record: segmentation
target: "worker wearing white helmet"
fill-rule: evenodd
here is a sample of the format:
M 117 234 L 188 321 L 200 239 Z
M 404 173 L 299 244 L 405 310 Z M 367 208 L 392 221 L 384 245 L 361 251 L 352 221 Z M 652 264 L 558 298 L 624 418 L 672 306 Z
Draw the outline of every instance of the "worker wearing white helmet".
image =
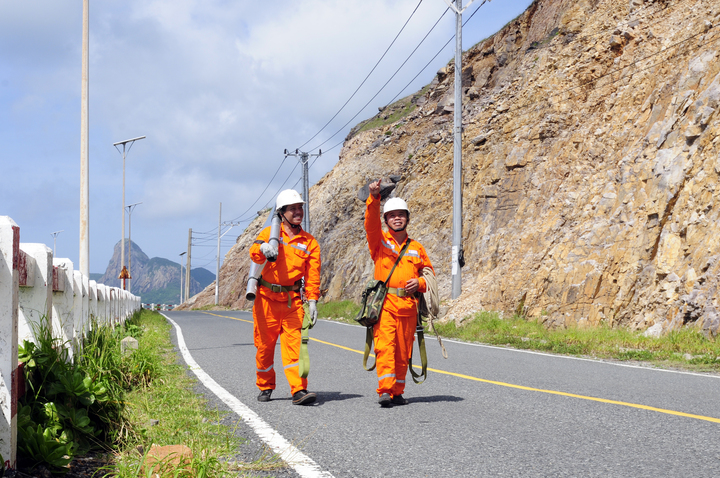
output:
M 285 375 L 290 385 L 293 405 L 306 405 L 316 401 L 316 394 L 307 391 L 307 379 L 299 376 L 299 359 L 304 312 L 301 295 L 301 287 L 303 278 L 312 321 L 318 317 L 316 304 L 320 294 L 320 248 L 315 238 L 300 227 L 304 216 L 303 199 L 297 191 L 291 189 L 280 192 L 276 201 L 276 211 L 282 221 L 278 246 L 275 241 L 269 242 L 271 227 L 265 227 L 249 250 L 253 262 L 260 264 L 268 260 L 263 269 L 253 307 L 254 329 L 254 342 L 257 349 L 256 358 L 256 383 L 261 392 L 257 401 L 268 402 L 275 387 L 274 351 L 277 340 L 281 336 L 281 352 Z
M 389 198 L 383 208 L 383 216 L 388 232 L 383 231 L 380 215 L 380 180 L 369 184 L 370 193 L 366 202 L 365 226 L 369 250 L 375 265 L 374 279 L 386 281 L 407 240 L 409 244 L 388 281 L 388 292 L 379 320 L 373 327 L 373 335 L 375 346 L 379 404 L 383 407 L 408 404 L 408 400 L 403 397 L 406 376 L 408 368 L 418 316 L 417 305 L 417 293 L 425 293 L 427 284 L 422 276 L 423 267 L 433 267 L 423 246 L 416 241 L 409 238 L 406 230 L 410 217 L 410 212 L 406 202 L 399 198 Z

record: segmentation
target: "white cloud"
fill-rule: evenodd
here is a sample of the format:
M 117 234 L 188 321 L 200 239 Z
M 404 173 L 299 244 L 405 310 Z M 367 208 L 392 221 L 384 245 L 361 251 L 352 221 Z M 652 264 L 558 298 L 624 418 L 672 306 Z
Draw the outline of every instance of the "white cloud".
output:
M 317 132 L 349 98 L 391 42 L 419 0 L 279 0 L 271 3 L 221 0 L 110 0 L 90 3 L 91 272 L 102 272 L 120 235 L 122 159 L 111 143 L 141 135 L 148 137 L 136 143 L 126 157 L 126 203 L 143 202 L 133 214 L 133 239 L 149 254 L 176 260 L 176 253 L 186 248 L 188 228 L 210 231 L 216 227 L 218 203 L 223 202 L 223 216 L 230 219 L 252 214 L 269 202 L 298 162 L 289 157 L 269 188 L 268 184 L 283 160 L 282 150 L 296 148 Z M 64 254 L 77 258 L 80 129 L 81 2 L 0 0 L 0 144 L 0 164 L 16 164 L 18 182 L 0 193 L 1 214 L 9 214 L 21 227 L 23 238 L 46 243 L 50 231 L 64 229 Z M 310 173 L 316 181 L 335 163 L 340 148 L 327 151 L 345 137 L 348 129 L 394 97 L 454 33 L 454 17 L 448 14 L 399 75 L 361 112 L 365 105 L 409 54 L 447 7 L 441 0 L 428 0 L 421 3 L 416 14 L 385 59 L 344 111 L 306 149 L 319 145 L 359 111 L 360 115 L 322 147 L 325 153 Z M 487 35 L 518 14 L 530 0 L 509 0 L 487 4 L 489 11 L 466 26 L 465 47 Z M 405 93 L 409 94 L 431 80 L 435 71 L 452 57 L 452 44 Z M 18 191 L 31 191 L 38 196 L 25 206 Z M 300 176 L 299 167 L 285 187 L 293 186 Z

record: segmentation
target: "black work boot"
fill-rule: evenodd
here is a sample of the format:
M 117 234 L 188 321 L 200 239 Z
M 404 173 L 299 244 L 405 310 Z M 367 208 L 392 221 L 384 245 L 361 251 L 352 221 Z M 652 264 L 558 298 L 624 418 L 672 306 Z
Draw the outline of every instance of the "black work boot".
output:
M 390 394 L 386 393 L 384 393 L 380 395 L 378 402 L 381 406 L 382 407 L 386 408 L 391 406 L 391 399 Z
M 260 394 L 258 395 L 257 400 L 260 402 L 267 402 L 271 401 L 271 399 L 272 389 L 268 389 L 264 390 L 261 390 Z
M 392 397 L 392 401 L 391 399 L 392 404 L 397 405 L 406 405 L 410 402 L 401 395 L 403 394 L 399 394 Z
M 316 394 L 305 390 L 301 390 L 293 394 L 292 401 L 293 405 L 307 405 L 313 403 L 316 399 Z

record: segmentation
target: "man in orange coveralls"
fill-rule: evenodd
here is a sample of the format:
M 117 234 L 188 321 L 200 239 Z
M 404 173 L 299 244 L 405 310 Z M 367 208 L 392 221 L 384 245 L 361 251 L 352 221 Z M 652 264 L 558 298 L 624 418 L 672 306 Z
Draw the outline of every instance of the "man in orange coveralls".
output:
M 410 244 L 394 271 L 387 285 L 389 289 L 382 311 L 380 319 L 373 327 L 378 385 L 379 404 L 384 408 L 393 405 L 405 405 L 409 402 L 403 396 L 408 365 L 411 354 L 418 314 L 416 292 L 422 293 L 426 291 L 426 284 L 421 270 L 432 265 L 422 245 L 416 241 L 409 239 L 406 229 L 409 222 L 409 211 L 406 202 L 399 198 L 391 198 L 386 201 L 383 211 L 384 221 L 388 228 L 387 232 L 383 232 L 380 217 L 380 180 L 369 185 L 370 194 L 366 202 L 365 227 L 370 253 L 375 265 L 374 278 L 382 281 L 386 280 L 406 240 L 410 240 Z
M 263 229 L 250 249 L 251 261 L 260 264 L 269 259 L 262 271 L 253 307 L 254 327 L 254 342 L 257 349 L 256 358 L 256 383 L 261 392 L 257 399 L 261 402 L 268 402 L 275 387 L 274 351 L 278 336 L 281 336 L 281 352 L 285 375 L 291 387 L 292 403 L 298 405 L 306 405 L 316 401 L 316 394 L 307 391 L 307 379 L 299 377 L 299 358 L 304 311 L 300 294 L 301 278 L 305 277 L 305 292 L 308 299 L 311 317 L 314 323 L 317 317 L 317 301 L 319 297 L 321 259 L 319 245 L 315 238 L 300 227 L 304 216 L 303 199 L 296 190 L 284 190 L 277 196 L 276 209 L 282 220 L 279 247 L 269 242 L 271 226 Z

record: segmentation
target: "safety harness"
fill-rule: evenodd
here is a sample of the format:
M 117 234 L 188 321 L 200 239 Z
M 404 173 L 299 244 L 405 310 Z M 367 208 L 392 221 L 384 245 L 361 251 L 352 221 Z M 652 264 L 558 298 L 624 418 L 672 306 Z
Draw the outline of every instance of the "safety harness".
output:
M 376 360 L 369 369 L 367 363 L 370 352 L 373 346 L 373 326 L 368 326 L 366 329 L 366 341 L 363 359 L 363 366 L 366 371 L 370 371 L 375 370 Z M 410 244 L 410 237 L 408 236 L 387 278 L 384 283 L 388 284 L 393 273 Z M 387 292 L 392 293 L 401 297 L 398 293 L 398 288 L 388 288 Z M 400 289 L 405 293 L 404 289 Z

